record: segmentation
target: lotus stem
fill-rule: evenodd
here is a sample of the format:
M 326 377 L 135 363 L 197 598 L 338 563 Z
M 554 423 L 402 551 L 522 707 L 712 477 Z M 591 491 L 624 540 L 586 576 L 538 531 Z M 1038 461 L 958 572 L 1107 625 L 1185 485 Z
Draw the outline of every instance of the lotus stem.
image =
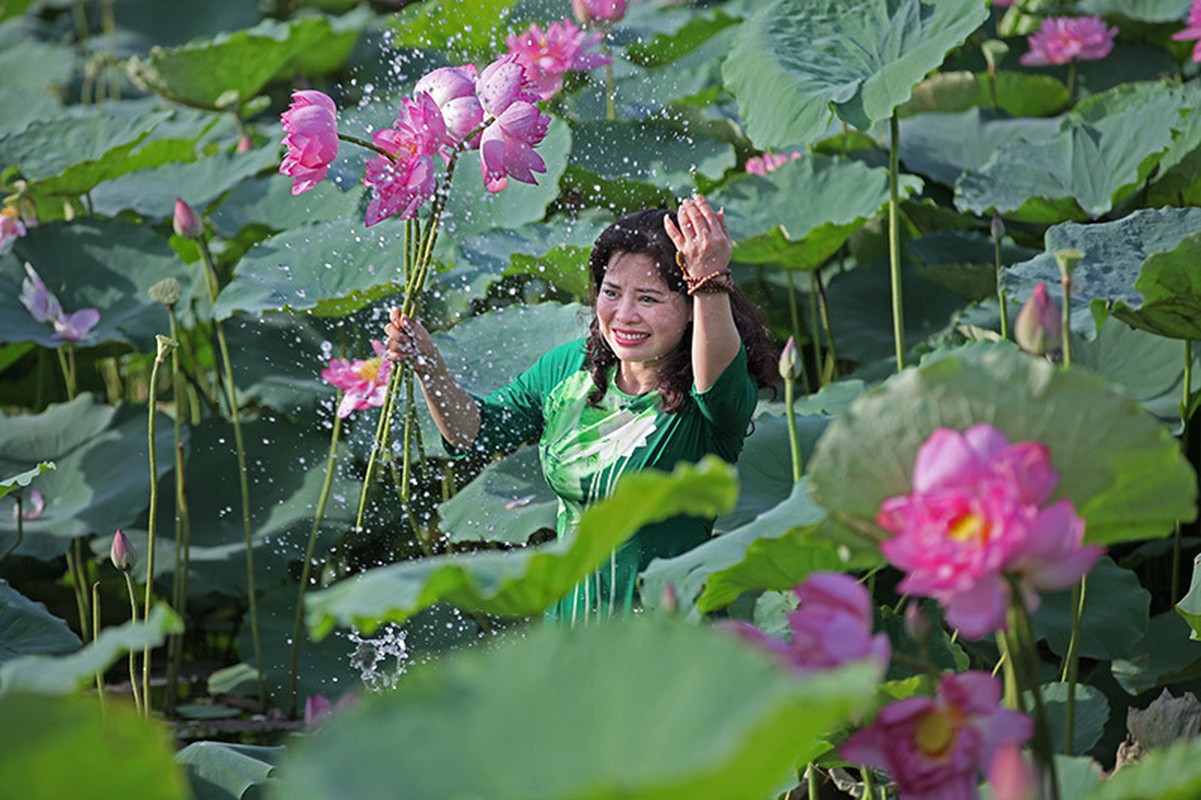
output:
M 806 780 L 808 800 L 819 800 L 820 793 L 817 781 L 818 776 L 816 767 L 814 763 L 810 762 L 806 767 Z
M 788 430 L 792 468 L 792 479 L 794 484 L 800 480 L 802 457 L 795 416 L 794 401 L 795 381 L 789 377 L 784 379 L 787 430 Z
M 92 641 L 98 639 L 100 632 L 100 581 L 92 583 Z M 105 712 L 105 691 L 103 669 L 97 668 L 95 675 L 97 694 L 103 716 Z
M 63 376 L 65 388 L 67 393 L 68 400 L 75 399 L 77 391 L 74 352 L 73 346 L 69 344 L 55 349 Z
M 1050 783 L 1049 800 L 1060 800 L 1053 748 L 1045 706 L 1043 702 L 1036 661 L 1035 641 L 1030 626 L 1029 616 L 1022 599 L 1021 588 L 1011 576 L 1006 576 L 1010 579 L 1011 601 L 1008 613 L 1009 633 L 1009 653 L 1017 670 L 1018 678 L 1024 689 L 1030 692 L 1034 711 L 1033 718 L 1035 728 L 1032 748 L 1036 757 L 1040 762 Z
M 827 349 L 826 358 L 829 366 L 819 365 L 822 370 L 822 385 L 834 380 L 837 372 L 837 363 L 838 357 L 824 284 L 819 270 L 814 270 L 814 284 L 816 288 L 821 319 L 827 342 Z
M 1065 748 L 1067 756 L 1073 755 L 1075 705 L 1075 692 L 1078 680 L 1078 656 L 1080 633 L 1087 586 L 1087 576 L 1085 576 L 1073 587 L 1072 598 L 1072 623 L 1070 639 L 1064 662 L 1061 678 L 1068 686 L 1065 726 Z
M 174 609 L 186 620 L 188 573 L 190 569 L 190 522 L 186 498 L 186 484 L 182 426 L 186 408 L 186 401 L 179 349 L 172 349 L 172 387 L 175 409 L 173 430 L 174 436 L 175 530 L 175 560 L 173 574 L 172 600 Z M 177 680 L 182 667 L 183 645 L 183 633 L 171 637 L 169 648 L 167 691 L 164 700 L 164 712 L 168 715 L 173 715 L 177 696 Z M 179 327 L 173 304 L 168 306 L 172 340 L 179 341 Z
M 392 162 L 396 162 L 396 156 L 384 149 L 376 145 L 374 142 L 341 132 L 337 132 L 337 138 L 372 151 L 387 158 Z
M 901 277 L 901 252 L 898 216 L 899 196 L 899 120 L 895 109 L 890 119 L 889 188 L 889 252 L 895 355 L 897 371 L 904 370 L 904 330 Z
M 1067 370 L 1071 365 L 1071 333 L 1070 320 L 1071 316 L 1070 305 L 1072 278 L 1070 274 L 1064 274 L 1061 279 L 1063 289 L 1062 328 L 1062 344 L 1063 366 Z
M 616 119 L 615 100 L 615 85 L 612 66 L 611 49 L 609 42 L 610 29 L 607 23 L 603 27 L 602 49 L 605 56 L 609 58 L 605 66 L 606 113 L 606 119 L 612 121 Z
M 289 715 L 293 718 L 298 717 L 298 672 L 300 641 L 302 635 L 304 600 L 311 577 L 312 566 L 318 534 L 323 518 L 333 478 L 342 419 L 335 414 L 332 431 L 323 484 L 320 492 L 308 541 L 301 574 L 292 636 L 290 670 L 290 706 Z
M 863 786 L 863 797 L 867 800 L 874 800 L 875 796 L 875 791 L 871 768 L 866 765 L 860 765 L 860 770 Z
M 1180 408 L 1182 427 L 1180 438 L 1182 451 L 1187 461 L 1191 416 L 1192 394 L 1191 390 L 1192 376 L 1192 343 L 1190 339 L 1184 339 L 1184 350 L 1183 393 Z M 1179 600 L 1179 576 L 1182 557 L 1182 535 L 1181 526 L 1178 521 L 1174 527 L 1171 569 L 1170 600 L 1173 606 Z
M 0 553 L 0 563 L 6 559 L 19 547 L 23 540 L 23 524 L 24 520 L 23 499 L 24 490 L 23 487 L 17 489 L 14 496 L 16 505 L 16 519 L 17 531 L 15 541 L 2 553 Z
M 1000 317 L 1000 334 L 1002 339 L 1009 339 L 1007 304 L 1007 298 L 1002 283 L 1002 272 L 1003 268 L 1002 255 L 1002 247 L 1000 239 L 994 238 L 994 260 Z
M 145 715 L 142 702 L 137 678 L 136 659 L 136 653 L 132 648 L 128 654 L 129 671 L 131 691 L 135 707 L 139 714 Z M 136 594 L 133 583 L 130 569 L 122 570 L 126 582 L 127 592 L 130 600 L 131 622 L 137 622 L 137 613 Z
M 262 663 L 262 653 L 258 619 L 254 564 L 253 541 L 250 512 L 250 500 L 244 443 L 231 359 L 227 342 L 221 322 L 213 313 L 212 321 L 217 337 L 224 373 L 226 389 L 226 398 L 234 431 L 242 505 L 242 513 L 245 544 L 248 600 L 253 649 L 260 707 L 266 709 L 266 689 Z M 215 310 L 218 288 L 218 276 L 206 239 L 202 233 L 197 242 L 204 263 L 211 310 Z
M 157 458 L 155 442 L 157 402 L 157 388 L 158 374 L 165 355 L 174 350 L 175 342 L 169 338 L 159 335 L 157 339 L 157 348 L 156 357 L 153 363 L 149 384 L 147 433 L 148 437 L 148 456 L 150 480 L 150 497 L 148 513 L 148 544 L 147 549 L 144 612 L 144 618 L 149 620 L 153 594 L 158 499 Z M 150 648 L 148 644 L 143 650 L 142 671 L 142 694 L 146 701 L 146 713 L 149 714 L 149 695 Z
M 81 538 L 73 538 L 66 552 L 68 571 L 71 577 L 72 586 L 75 596 L 79 618 L 81 639 L 86 643 L 89 641 L 90 615 L 88 596 L 85 587 L 87 583 L 86 573 L 82 565 L 83 561 Z
M 809 308 L 810 334 L 814 344 L 814 360 L 816 379 L 810 382 L 810 387 L 813 392 L 820 390 L 824 385 L 824 355 L 821 340 L 820 317 L 816 287 L 816 277 L 811 273 L 811 285 L 809 295 Z

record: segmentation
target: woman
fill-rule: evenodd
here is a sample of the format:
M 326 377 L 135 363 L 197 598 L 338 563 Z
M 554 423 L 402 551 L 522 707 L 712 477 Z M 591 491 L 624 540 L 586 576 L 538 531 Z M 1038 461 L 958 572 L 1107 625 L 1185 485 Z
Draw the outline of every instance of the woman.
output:
M 573 530 L 586 505 L 611 493 L 621 474 L 649 468 L 671 470 L 678 461 L 694 462 L 711 452 L 732 463 L 740 454 L 760 388 L 772 385 L 776 378 L 775 356 L 755 307 L 732 283 L 730 269 L 731 243 L 724 219 L 700 196 L 682 202 L 678 215 L 662 210 L 641 211 L 616 222 L 600 234 L 588 259 L 594 310 L 588 337 L 554 348 L 512 382 L 483 399 L 468 394 L 449 371 L 424 327 L 394 310 L 386 331 L 389 357 L 412 360 L 431 414 L 451 451 L 506 452 L 537 438 L 543 473 L 560 500 L 556 531 L 560 539 Z M 645 527 L 618 549 L 604 566 L 561 601 L 552 614 L 575 624 L 589 617 L 628 613 L 636 601 L 635 577 L 655 557 L 673 557 L 703 542 L 712 533 L 712 519 L 678 517 Z

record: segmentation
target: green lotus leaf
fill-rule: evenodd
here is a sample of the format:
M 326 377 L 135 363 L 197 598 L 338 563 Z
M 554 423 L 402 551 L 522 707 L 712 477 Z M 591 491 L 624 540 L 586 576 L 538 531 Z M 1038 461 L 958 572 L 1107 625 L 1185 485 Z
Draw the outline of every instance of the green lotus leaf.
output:
M 817 753 L 820 737 L 839 727 L 874 689 L 870 665 L 854 665 L 811 678 L 796 678 L 728 634 L 660 619 L 637 619 L 579 629 L 544 627 L 415 671 L 393 692 L 367 697 L 290 751 L 277 772 L 281 782 L 271 797 L 305 800 L 351 796 L 365 798 L 392 796 L 399 785 L 415 796 L 442 797 L 602 798 L 711 800 L 770 796 L 795 775 L 796 766 Z M 580 731 L 586 731 L 588 746 L 580 747 Z
M 716 208 L 723 207 L 734 244 L 734 260 L 747 263 L 761 263 L 793 270 L 812 270 L 824 263 L 862 226 L 879 215 L 889 202 L 888 170 L 872 168 L 859 161 L 813 154 L 790 162 L 766 176 L 748 176 L 731 181 L 709 198 Z M 901 176 L 901 194 L 907 197 L 921 190 L 921 180 L 913 176 Z
M 43 461 L 35 467 L 0 481 L 0 499 L 17 489 L 29 486 L 33 479 L 42 474 L 56 469 L 54 462 Z
M 965 172 L 988 161 L 991 156 L 1007 144 L 1017 141 L 1032 143 L 1045 141 L 1056 134 L 1060 123 L 1053 120 L 1026 118 L 990 118 L 989 112 L 977 108 L 955 113 L 924 113 L 900 120 L 900 159 L 907 170 L 927 176 L 940 183 L 952 187 Z
M 1194 559 L 1192 576 L 1188 592 L 1180 601 L 1175 604 L 1175 609 L 1184 619 L 1192 630 L 1190 639 L 1201 640 L 1201 561 Z
M 973 302 L 995 297 L 997 285 L 995 245 L 991 237 L 972 232 L 954 231 L 940 231 L 913 239 L 907 245 L 908 255 L 914 262 L 919 274 L 950 289 L 965 300 Z M 1027 260 L 1035 255 L 1035 251 L 1004 242 L 1001 249 L 1001 260 L 1004 267 Z
M 232 31 L 252 27 L 263 17 L 263 11 L 252 4 L 217 2 L 209 2 L 192 8 L 193 13 L 181 13 L 181 9 L 155 0 L 114 0 L 115 21 L 122 40 L 131 42 L 131 52 L 141 52 L 149 49 L 152 44 L 175 46 L 196 39 L 210 39 L 225 31 Z
M 97 186 L 91 194 L 93 209 L 96 213 L 115 216 L 128 208 L 146 220 L 155 222 L 172 218 L 175 199 L 180 198 L 199 211 L 243 180 L 278 165 L 278 150 L 273 146 L 241 154 L 223 153 L 189 163 L 169 164 L 125 175 Z
M 1106 661 L 1129 655 L 1143 637 L 1149 623 L 1150 593 L 1143 589 L 1135 573 L 1120 567 L 1109 557 L 1102 557 L 1088 574 L 1085 595 L 1085 606 L 1078 634 L 1078 656 Z M 1061 656 L 1066 653 L 1072 632 L 1073 605 L 1071 590 L 1044 594 L 1033 619 L 1036 636 L 1046 639 L 1052 651 Z M 1077 747 L 1073 752 L 1085 752 L 1087 748 Z
M 1086 796 L 1085 800 L 1189 800 L 1201 793 L 1201 739 L 1195 738 L 1175 744 L 1169 748 L 1148 753 L 1146 757 L 1114 774 L 1111 778 L 1100 783 Z
M 1114 316 L 1133 326 L 1166 337 L 1188 340 L 1201 339 L 1201 270 L 1197 269 L 1201 252 L 1201 232 L 1186 235 L 1173 250 L 1150 255 L 1140 267 L 1134 287 L 1142 296 L 1141 302 L 1137 307 L 1121 300 L 1116 300 L 1109 309 Z
M 1071 747 L 1068 746 L 1066 726 L 1069 685 L 1060 681 L 1041 685 L 1048 726 L 1054 752 L 1088 753 L 1100 739 L 1105 725 L 1110 715 L 1109 701 L 1097 688 L 1084 684 L 1075 684 L 1074 725 Z M 1033 698 L 1027 698 L 1028 704 Z
M 623 476 L 611 497 L 592 506 L 582 515 L 577 535 L 551 544 L 512 551 L 439 556 L 377 568 L 311 595 L 306 600 L 306 613 L 311 632 L 319 640 L 337 625 L 352 625 L 368 634 L 383 622 L 402 622 L 434 602 L 447 601 L 468 610 L 505 616 L 527 616 L 541 613 L 597 567 L 618 546 L 642 526 L 682 513 L 714 517 L 733 508 L 736 486 L 732 468 L 711 457 L 694 466 L 682 464 L 671 474 L 650 471 Z
M 861 398 L 829 426 L 810 465 L 815 498 L 840 525 L 875 540 L 885 536 L 874 521 L 884 499 L 909 493 L 917 450 L 936 428 L 963 430 L 975 423 L 989 422 L 1012 442 L 1038 440 L 1049 448 L 1052 463 L 1061 475 L 1054 497 L 1070 499 L 1086 523 L 1085 540 L 1098 544 L 1163 536 L 1171 532 L 1176 522 L 1196 518 L 1196 475 L 1167 431 L 1134 401 L 1110 388 L 1102 378 L 1079 367 L 1067 371 L 1004 346 L 981 353 L 968 349 L 902 372 Z
M 21 38 L 14 41 L 4 36 L 0 43 L 0 71 L 6 89 L 20 87 L 30 90 L 32 96 L 40 95 L 47 101 L 52 100 L 52 87 L 66 84 L 72 76 L 74 52 L 69 45 L 32 38 Z M 37 118 L 23 114 L 27 109 L 9 107 L 0 128 L 5 133 L 15 131 Z M 62 107 L 57 101 L 52 105 Z
M 1080 13 L 1104 16 L 1120 15 L 1132 20 L 1148 22 L 1173 23 L 1183 21 L 1187 15 L 1189 4 L 1188 0 L 1082 0 L 1079 6 Z
M 155 336 L 169 331 L 169 320 L 166 309 L 149 298 L 149 288 L 165 278 L 175 277 L 185 288 L 193 283 L 185 266 L 164 239 L 146 226 L 123 220 L 98 217 L 40 224 L 13 246 L 18 260 L 32 264 L 68 313 L 92 306 L 100 311 L 100 320 L 82 345 L 113 340 L 130 342 L 143 351 L 154 351 Z M 51 337 L 55 329 L 49 324 L 35 322 L 19 301 L 20 286 L 27 275 L 16 263 L 11 270 L 0 270 L 0 341 L 33 341 L 45 347 L 62 347 L 65 342 Z M 191 289 L 187 287 L 178 307 L 185 310 L 194 297 Z
M 0 714 L 6 722 L 0 729 L 0 773 L 5 776 L 5 792 L 29 800 L 53 800 L 85 793 L 93 800 L 127 800 L 132 794 L 157 800 L 186 800 L 191 797 L 182 770 L 172 762 L 174 747 L 169 730 L 155 720 L 145 719 L 130 705 L 110 701 L 103 710 L 94 697 L 47 697 L 19 694 L 0 696 Z
M 1190 626 L 1178 613 L 1168 611 L 1151 617 L 1146 634 L 1129 656 L 1113 660 L 1111 667 L 1113 677 L 1128 694 L 1135 695 L 1169 685 L 1201 677 L 1201 654 L 1196 643 L 1190 635 Z
M 625 53 L 627 59 L 640 66 L 650 68 L 660 67 L 675 61 L 692 52 L 718 33 L 738 24 L 739 20 L 718 8 L 712 15 L 702 14 L 691 16 L 685 24 L 671 33 L 658 33 L 649 40 L 636 40 L 627 47 Z
M 962 210 L 980 214 L 995 210 L 1007 219 L 1038 223 L 1098 219 L 1136 190 L 1172 144 L 1173 131 L 1182 129 L 1183 92 L 1164 83 L 1151 86 L 1123 86 L 1078 107 L 1055 136 L 1038 142 L 1015 141 L 1001 147 L 980 169 L 966 171 L 956 183 L 956 206 Z
M 183 623 L 180 617 L 165 604 L 158 604 L 151 611 L 149 620 L 141 620 L 103 629 L 96 639 L 76 652 L 61 656 L 38 654 L 20 656 L 0 663 L 0 696 L 18 694 L 72 694 L 85 684 L 95 680 L 95 674 L 104 672 L 128 652 L 157 647 L 165 643 L 167 635 L 182 633 Z
M 954 71 L 936 73 L 915 86 L 912 97 L 897 110 L 902 118 L 926 112 L 962 112 L 974 108 L 994 108 L 990 78 L 987 72 Z M 995 78 L 996 108 L 1002 110 L 1012 117 L 1046 117 L 1061 111 L 1069 104 L 1068 88 L 1053 77 L 1000 70 Z
M 433 49 L 444 51 L 454 63 L 480 61 L 481 70 L 499 49 L 503 49 L 503 22 L 509 19 L 518 0 L 478 0 L 467 6 L 456 0 L 431 0 L 427 2 L 409 4 L 387 19 L 394 45 L 422 50 Z
M 127 64 L 128 76 L 141 88 L 181 104 L 214 111 L 238 109 L 261 92 L 270 80 L 306 66 L 313 66 L 324 72 L 341 64 L 350 53 L 366 16 L 353 12 L 341 19 L 318 16 L 301 17 L 288 22 L 265 20 L 252 28 L 220 34 L 211 39 L 194 41 L 169 49 L 155 45 L 145 57 L 134 56 Z M 319 56 L 308 51 L 323 51 Z
M 209 215 L 209 219 L 223 238 L 233 238 L 248 225 L 262 225 L 274 233 L 307 225 L 341 220 L 344 224 L 348 224 L 360 215 L 360 206 L 364 192 L 361 186 L 342 189 L 332 181 L 324 181 L 303 194 L 295 197 L 291 193 L 292 179 L 277 173 L 266 177 L 250 178 L 239 182 Z M 278 164 L 278 153 L 271 148 Z
M 32 601 L 10 586 L 7 581 L 0 580 L 0 665 L 18 657 L 37 654 L 48 655 L 61 655 L 78 650 L 82 644 L 78 636 L 70 629 L 65 621 L 51 614 L 42 603 Z
M 175 762 L 183 766 L 195 800 L 241 800 L 252 787 L 262 786 L 268 782 L 275 770 L 275 764 L 287 750 L 283 746 L 269 747 L 214 741 L 197 741 L 186 746 L 175 755 Z
M 1019 304 L 1029 296 L 1038 282 L 1045 282 L 1056 296 L 1056 303 L 1063 303 L 1058 288 L 1060 277 L 1053 253 L 1062 249 L 1077 249 L 1085 254 L 1074 273 L 1071 299 L 1072 329 L 1089 338 L 1095 335 L 1096 323 L 1092 307 L 1121 309 L 1123 318 L 1136 316 L 1146 300 L 1138 282 L 1144 280 L 1156 303 L 1168 312 L 1176 300 L 1161 294 L 1170 286 L 1188 287 L 1190 276 L 1182 274 L 1177 258 L 1158 259 L 1151 278 L 1142 279 L 1143 264 L 1153 255 L 1175 250 L 1189 234 L 1201 232 L 1201 209 L 1141 209 L 1115 221 L 1086 225 L 1066 223 L 1049 228 L 1045 236 L 1046 251 L 1027 262 L 1015 265 L 1005 271 L 1002 281 L 1010 298 Z M 1187 320 L 1174 319 L 1175 314 L 1162 316 L 1174 326 L 1188 324 Z M 1147 320 L 1154 320 L 1158 316 L 1153 309 Z M 1183 255 L 1192 247 L 1185 244 Z M 1187 293 L 1183 302 L 1190 303 Z
M 536 449 L 525 447 L 488 466 L 472 481 L 439 507 L 440 529 L 453 541 L 487 541 L 525 544 L 533 533 L 542 530 L 554 530 L 558 503 L 557 498 L 547 484 L 542 474 Z
M 13 474 L 44 461 L 53 461 L 58 468 L 38 478 L 38 487 L 45 497 L 45 510 L 37 519 L 24 521 L 24 540 L 16 552 L 46 560 L 62 553 L 72 538 L 97 533 L 110 537 L 116 529 L 131 525 L 149 502 L 146 409 L 127 405 L 113 408 L 89 394 L 82 394 L 69 403 L 51 405 L 39 414 L 0 416 L 0 474 Z M 159 419 L 156 432 L 157 465 L 161 475 L 168 473 L 172 460 L 173 445 L 171 421 L 164 416 Z M 16 522 L 8 512 L 0 516 L 0 553 L 13 543 L 16 533 Z
M 851 126 L 863 131 L 892 116 L 896 108 L 910 98 L 913 87 L 941 64 L 947 52 L 965 41 L 987 18 L 988 10 L 984 2 L 930 3 L 917 0 L 775 0 L 762 6 L 743 25 L 723 70 L 726 84 L 736 99 L 750 139 L 760 148 L 811 144 L 828 128 L 833 113 Z

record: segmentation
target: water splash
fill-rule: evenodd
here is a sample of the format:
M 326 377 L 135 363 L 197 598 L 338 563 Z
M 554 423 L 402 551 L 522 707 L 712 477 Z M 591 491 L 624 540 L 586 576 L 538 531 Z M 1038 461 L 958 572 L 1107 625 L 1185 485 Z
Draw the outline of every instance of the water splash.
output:
M 372 692 L 378 692 L 395 688 L 406 669 L 409 656 L 405 642 L 406 632 L 394 625 L 388 625 L 380 630 L 381 635 L 375 638 L 363 638 L 354 630 L 347 636 L 356 647 L 350 657 L 350 664 L 359 670 L 364 685 Z

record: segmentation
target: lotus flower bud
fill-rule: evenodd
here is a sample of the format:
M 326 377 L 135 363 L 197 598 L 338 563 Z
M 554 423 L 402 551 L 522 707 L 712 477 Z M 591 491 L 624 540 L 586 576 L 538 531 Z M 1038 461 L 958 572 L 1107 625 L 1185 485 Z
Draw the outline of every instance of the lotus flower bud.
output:
M 253 142 L 249 135 L 242 135 L 239 139 L 235 151 L 236 153 L 241 154 L 248 152 L 254 148 Z
M 911 601 L 906 605 L 903 618 L 904 628 L 909 638 L 920 645 L 924 645 L 929 639 L 931 632 L 931 626 L 928 618 L 918 602 Z
M 132 571 L 137 562 L 138 554 L 122 530 L 118 529 L 114 536 L 110 552 L 110 558 L 115 567 L 124 572 Z
M 1006 233 L 1006 229 L 1003 221 L 999 214 L 995 212 L 991 223 L 990 230 L 991 235 L 994 241 L 998 242 L 1002 241 Z
M 181 199 L 177 198 L 174 208 L 173 228 L 176 234 L 186 239 L 198 239 L 203 231 L 203 225 L 199 217 L 191 207 Z
M 786 380 L 795 380 L 801 375 L 801 365 L 799 351 L 794 339 L 791 335 L 787 341 L 785 346 L 780 354 L 778 366 L 780 377 Z
M 1016 319 L 1014 333 L 1016 341 L 1023 350 L 1034 355 L 1043 355 L 1057 351 L 1062 344 L 1061 321 L 1060 310 L 1047 291 L 1045 283 L 1040 281 L 1021 309 Z
M 660 600 L 660 605 L 664 612 L 668 614 L 675 614 L 679 608 L 679 603 L 677 594 L 673 583 L 667 582 L 663 589 Z
M 161 280 L 150 287 L 148 294 L 151 300 L 166 306 L 173 306 L 181 299 L 182 293 L 182 287 L 179 281 L 172 277 Z
M 1084 252 L 1076 249 L 1062 249 L 1056 251 L 1054 255 L 1057 264 L 1062 278 L 1069 279 L 1084 256 Z

